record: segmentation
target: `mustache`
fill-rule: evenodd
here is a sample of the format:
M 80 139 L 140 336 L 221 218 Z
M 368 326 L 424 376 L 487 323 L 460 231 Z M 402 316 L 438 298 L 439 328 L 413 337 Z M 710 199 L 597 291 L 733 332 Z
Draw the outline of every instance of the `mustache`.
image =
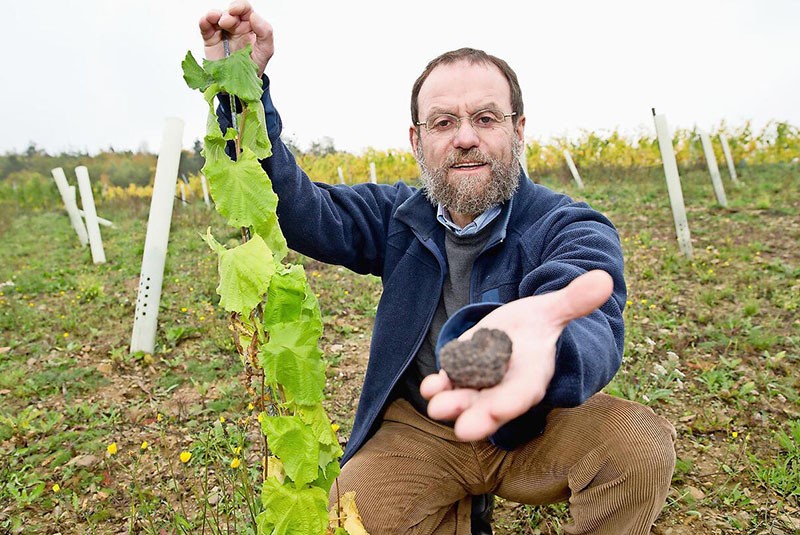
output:
M 483 163 L 491 163 L 492 159 L 490 158 L 480 150 L 476 148 L 466 150 L 460 149 L 454 150 L 447 158 L 441 168 L 445 168 L 462 163 L 472 162 Z

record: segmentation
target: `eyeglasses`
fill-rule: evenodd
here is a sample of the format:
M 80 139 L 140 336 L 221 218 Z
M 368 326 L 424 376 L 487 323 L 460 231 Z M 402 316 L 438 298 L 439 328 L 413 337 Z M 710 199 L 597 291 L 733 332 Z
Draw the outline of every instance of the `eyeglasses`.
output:
M 456 133 L 460 127 L 462 119 L 468 119 L 472 127 L 479 132 L 493 129 L 504 122 L 506 118 L 514 117 L 517 112 L 506 113 L 493 109 L 482 109 L 468 116 L 458 117 L 449 113 L 443 113 L 435 114 L 424 121 L 413 123 L 417 126 L 424 126 L 429 133 L 435 134 Z

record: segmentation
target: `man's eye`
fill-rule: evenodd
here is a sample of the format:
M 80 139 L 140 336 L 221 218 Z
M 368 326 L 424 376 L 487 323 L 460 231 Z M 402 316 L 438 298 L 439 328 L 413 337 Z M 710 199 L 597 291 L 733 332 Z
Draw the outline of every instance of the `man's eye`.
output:
M 480 113 L 473 118 L 473 123 L 477 126 L 492 126 L 500 122 L 496 116 L 491 112 L 488 111 Z
M 445 130 L 451 128 L 455 122 L 449 117 L 438 117 L 433 122 L 433 128 L 437 130 Z

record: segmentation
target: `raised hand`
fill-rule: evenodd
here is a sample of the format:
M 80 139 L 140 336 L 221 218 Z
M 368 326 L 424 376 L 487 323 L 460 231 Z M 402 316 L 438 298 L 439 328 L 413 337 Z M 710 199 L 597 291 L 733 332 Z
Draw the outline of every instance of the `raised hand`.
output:
M 262 75 L 268 62 L 274 53 L 273 32 L 272 26 L 252 9 L 250 3 L 246 0 L 234 0 L 227 11 L 212 10 L 205 14 L 199 21 L 200 32 L 204 42 L 206 59 L 213 60 L 224 57 L 223 32 L 227 33 L 231 52 L 244 48 L 248 44 L 252 45 L 252 58 L 258 66 L 258 76 Z
M 556 343 L 561 333 L 570 321 L 587 315 L 605 303 L 613 292 L 613 281 L 605 271 L 595 270 L 579 276 L 563 289 L 542 295 L 523 298 L 506 304 L 492 311 L 471 329 L 460 336 L 460 340 L 469 339 L 475 331 L 481 328 L 503 329 L 512 340 L 513 350 L 506 375 L 498 385 L 481 390 L 454 388 L 444 371 L 426 377 L 420 386 L 421 394 L 429 400 L 428 413 L 432 419 L 455 421 L 454 433 L 462 440 L 479 440 L 489 436 L 505 423 L 524 413 L 543 399 L 555 369 Z

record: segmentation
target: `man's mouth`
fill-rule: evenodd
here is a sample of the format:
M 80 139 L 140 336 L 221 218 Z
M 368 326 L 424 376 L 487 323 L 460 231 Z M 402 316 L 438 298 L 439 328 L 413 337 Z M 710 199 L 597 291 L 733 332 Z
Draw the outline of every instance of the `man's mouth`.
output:
M 485 165 L 485 162 L 462 162 L 454 164 L 450 167 L 454 169 L 465 170 L 476 169 Z

